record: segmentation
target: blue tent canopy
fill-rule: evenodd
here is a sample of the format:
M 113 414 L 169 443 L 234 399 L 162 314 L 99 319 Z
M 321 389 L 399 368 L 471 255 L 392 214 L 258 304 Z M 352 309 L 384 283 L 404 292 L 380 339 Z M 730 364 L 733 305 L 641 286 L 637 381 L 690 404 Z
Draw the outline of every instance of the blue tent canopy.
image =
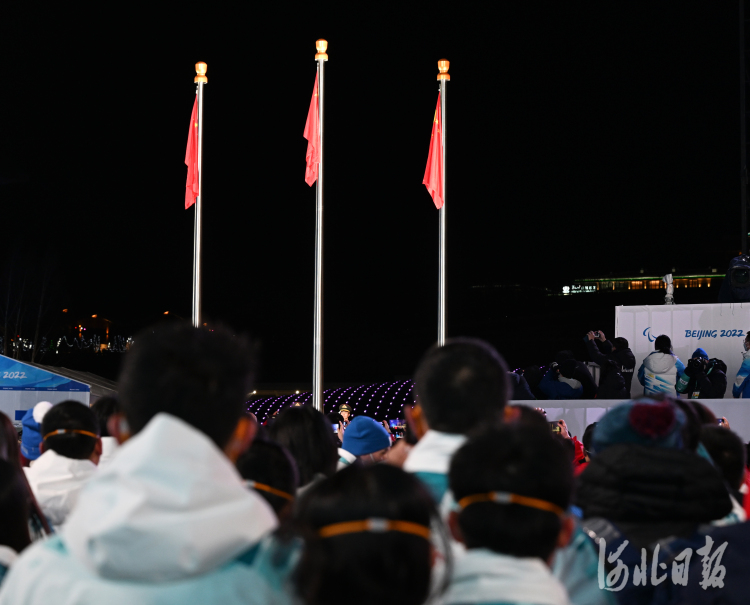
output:
M 45 391 L 90 392 L 89 385 L 65 377 L 0 355 L 0 390 L 23 391 Z

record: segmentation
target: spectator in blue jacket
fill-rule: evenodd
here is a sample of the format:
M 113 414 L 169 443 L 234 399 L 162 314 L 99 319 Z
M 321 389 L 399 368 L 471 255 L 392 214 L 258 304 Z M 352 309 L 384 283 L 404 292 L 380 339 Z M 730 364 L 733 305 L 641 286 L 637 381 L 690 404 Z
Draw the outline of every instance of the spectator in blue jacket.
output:
M 750 382 L 748 378 L 750 375 L 750 332 L 748 332 L 744 343 L 744 349 L 742 353 L 743 360 L 735 380 L 732 391 L 734 398 L 750 398 Z

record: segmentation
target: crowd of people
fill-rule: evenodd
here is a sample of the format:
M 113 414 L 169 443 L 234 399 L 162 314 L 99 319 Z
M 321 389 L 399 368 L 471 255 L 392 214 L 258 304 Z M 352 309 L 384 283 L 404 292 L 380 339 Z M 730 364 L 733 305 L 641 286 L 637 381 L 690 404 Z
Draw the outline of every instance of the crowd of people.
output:
M 750 504 L 746 446 L 729 425 L 696 400 L 677 395 L 720 391 L 721 365 L 699 349 L 685 367 L 673 356 L 667 336 L 657 338 L 655 351 L 637 372 L 627 341 L 591 332 L 586 343 L 603 370 L 598 386 L 583 363 L 562 354 L 537 382 L 509 371 L 502 356 L 489 344 L 475 339 L 453 339 L 428 350 L 414 371 L 414 406 L 405 408 L 404 437 L 396 439 L 389 426 L 343 406 L 329 418 L 307 404 L 288 407 L 263 426 L 245 408 L 256 362 L 250 342 L 218 327 L 209 331 L 174 322 L 140 333 L 124 360 L 117 399 L 98 400 L 91 408 L 75 401 L 37 405 L 24 416 L 21 443 L 10 419 L 0 415 L 0 604 L 273 604 L 608 605 L 616 603 L 739 603 L 745 600 L 744 568 L 750 563 Z M 548 420 L 541 408 L 509 403 L 516 389 L 538 390 L 553 399 L 571 393 L 600 398 L 607 387 L 629 392 L 633 373 L 644 387 L 644 396 L 615 405 L 578 440 L 561 420 Z
M 691 399 L 723 399 L 727 389 L 726 363 L 718 358 L 711 358 L 703 348 L 697 348 L 686 366 L 674 353 L 670 337 L 662 334 L 655 339 L 655 350 L 647 356 L 636 372 L 636 361 L 627 339 L 620 337 L 608 340 L 603 331 L 590 331 L 585 340 L 590 361 L 597 365 L 600 373 L 598 384 L 585 362 L 576 360 L 572 351 L 566 350 L 557 353 L 555 359 L 544 372 L 537 365 L 514 371 L 513 379 L 513 400 L 533 400 L 602 399 L 613 400 L 630 398 L 634 373 L 645 395 L 684 394 Z M 732 393 L 735 398 L 749 398 L 750 392 L 750 331 L 744 343 L 743 362 Z

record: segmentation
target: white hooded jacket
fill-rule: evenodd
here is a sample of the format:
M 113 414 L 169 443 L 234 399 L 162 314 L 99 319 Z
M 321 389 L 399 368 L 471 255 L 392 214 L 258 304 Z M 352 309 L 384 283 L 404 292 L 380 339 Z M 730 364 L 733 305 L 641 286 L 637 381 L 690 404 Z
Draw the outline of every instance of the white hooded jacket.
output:
M 665 353 L 658 351 L 654 351 L 645 358 L 638 372 L 638 378 L 640 382 L 644 387 L 644 395 L 651 395 L 664 393 L 676 395 L 676 385 L 685 368 L 682 362 L 674 355 Z
M 241 603 L 242 585 L 248 583 L 249 564 L 244 555 L 278 524 L 273 510 L 261 497 L 246 488 L 237 470 L 222 452 L 206 435 L 179 419 L 167 414 L 159 414 L 138 434 L 122 445 L 109 466 L 88 483 L 59 537 L 27 548 L 13 567 L 0 592 L 0 603 L 54 603 L 58 605 L 140 603 Z
M 73 459 L 62 456 L 52 450 L 47 450 L 36 460 L 33 466 L 24 468 L 28 480 L 37 502 L 51 525 L 58 528 L 63 524 L 78 500 L 81 491 L 84 485 L 96 472 L 98 466 L 88 459 Z
M 552 574 L 548 566 L 540 558 L 520 558 L 496 553 L 487 549 L 471 549 L 462 557 L 456 561 L 450 584 L 441 601 L 441 605 L 458 605 L 502 603 L 507 604 L 561 605 L 569 605 L 569 599 L 565 588 Z

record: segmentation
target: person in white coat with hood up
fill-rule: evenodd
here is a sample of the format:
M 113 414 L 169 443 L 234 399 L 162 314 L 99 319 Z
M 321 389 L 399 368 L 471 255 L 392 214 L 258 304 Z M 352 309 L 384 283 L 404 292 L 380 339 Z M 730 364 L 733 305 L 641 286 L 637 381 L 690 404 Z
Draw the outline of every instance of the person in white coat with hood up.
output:
M 655 341 L 655 350 L 645 358 L 639 369 L 637 374 L 640 384 L 644 386 L 644 396 L 655 395 L 662 393 L 677 396 L 676 385 L 685 370 L 685 366 L 677 356 L 673 354 L 671 339 L 666 335 L 659 335 Z
M 138 335 L 125 359 L 119 382 L 119 400 L 123 414 L 108 423 L 121 445 L 111 463 L 88 482 L 60 534 L 27 548 L 11 568 L 0 591 L 0 604 L 111 605 L 191 603 L 231 605 L 256 602 L 254 586 L 260 581 L 253 567 L 260 540 L 277 526 L 276 516 L 267 502 L 245 485 L 233 462 L 251 443 L 257 426 L 243 415 L 245 398 L 251 387 L 253 347 L 245 340 L 222 328 L 194 328 L 179 322 L 154 327 Z

